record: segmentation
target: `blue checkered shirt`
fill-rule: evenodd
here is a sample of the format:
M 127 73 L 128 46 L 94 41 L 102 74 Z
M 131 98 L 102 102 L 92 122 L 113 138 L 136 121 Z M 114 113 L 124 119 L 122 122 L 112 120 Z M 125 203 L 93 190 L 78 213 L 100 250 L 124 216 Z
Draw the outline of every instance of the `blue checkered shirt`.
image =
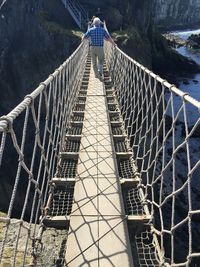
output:
M 84 38 L 88 39 L 89 37 L 91 41 L 91 46 L 103 46 L 104 42 L 104 39 L 109 39 L 110 37 L 109 33 L 102 27 L 98 26 L 94 26 L 91 28 L 85 33 Z

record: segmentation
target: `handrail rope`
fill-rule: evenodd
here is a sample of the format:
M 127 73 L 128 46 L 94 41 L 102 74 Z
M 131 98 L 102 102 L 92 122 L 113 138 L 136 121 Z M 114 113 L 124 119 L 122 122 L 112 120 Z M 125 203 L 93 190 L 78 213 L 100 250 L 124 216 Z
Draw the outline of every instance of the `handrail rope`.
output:
M 148 206 L 151 207 L 150 213 L 154 218 L 153 232 L 158 235 L 159 245 L 163 255 L 159 260 L 161 262 L 164 258 L 166 254 L 166 240 L 167 234 L 172 246 L 167 248 L 169 254 L 170 252 L 170 266 L 189 266 L 194 256 L 200 256 L 200 250 L 198 253 L 194 248 L 195 230 L 193 216 L 200 215 L 200 211 L 194 201 L 194 197 L 199 198 L 194 192 L 194 182 L 197 181 L 197 174 L 200 169 L 200 161 L 199 154 L 195 155 L 196 144 L 194 139 L 198 138 L 198 132 L 200 125 L 200 102 L 193 98 L 187 93 L 182 91 L 161 78 L 128 56 L 118 48 L 106 45 L 106 53 L 107 65 L 112 79 L 115 93 L 120 107 L 120 111 L 133 153 L 133 156 L 142 180 L 143 185 L 144 195 L 147 199 Z M 177 222 L 178 204 L 179 206 L 183 196 L 188 204 L 184 213 Z M 185 257 L 185 261 L 179 258 L 176 252 L 178 245 Z M 188 236 L 183 234 L 178 234 L 183 227 L 187 228 Z M 178 238 L 183 242 L 187 249 L 180 248 L 181 242 L 177 243 Z M 165 209 L 169 210 L 168 214 Z
M 193 193 L 192 188 L 194 178 L 200 167 L 200 160 L 197 154 L 195 161 L 192 157 L 193 149 L 190 145 L 194 143 L 194 137 L 200 126 L 200 102 L 161 78 L 128 56 L 118 48 L 107 45 L 105 50 L 109 70 L 112 78 L 116 96 L 118 101 L 125 128 L 133 154 L 133 162 L 140 173 L 142 183 L 138 188 L 141 199 L 145 199 L 143 203 L 150 215 L 157 218 L 151 229 L 158 253 L 158 260 L 164 264 L 164 260 L 166 247 L 165 242 L 166 235 L 170 236 L 171 244 L 171 266 L 188 266 L 194 257 L 200 256 L 198 252 L 193 250 L 193 216 L 200 214 L 200 210 L 193 205 Z M 81 81 L 81 70 L 86 60 L 87 48 L 82 43 L 68 60 L 64 63 L 43 83 L 32 93 L 25 98 L 20 104 L 7 115 L 0 118 L 0 132 L 2 132 L 0 151 L 0 163 L 4 158 L 4 151 L 6 147 L 6 136 L 11 135 L 12 144 L 19 158 L 18 168 L 7 218 L 1 218 L 1 222 L 7 223 L 3 236 L 0 261 L 8 238 L 10 225 L 19 224 L 16 234 L 17 240 L 15 244 L 13 263 L 16 263 L 20 235 L 22 228 L 27 229 L 26 252 L 28 248 L 28 240 L 32 237 L 35 244 L 37 237 L 35 240 L 36 226 L 40 212 L 44 208 L 48 195 L 48 184 L 55 172 L 58 154 L 62 150 L 65 132 L 65 128 L 68 124 Z M 20 220 L 14 223 L 11 219 L 19 181 L 22 171 L 26 173 L 28 183 Z M 179 264 L 176 253 L 177 239 L 176 234 L 183 227 L 187 227 L 188 235 L 188 251 L 184 251 L 185 260 Z M 24 153 L 24 146 L 28 128 L 27 126 L 30 119 L 31 119 L 35 130 L 35 137 L 32 157 L 30 165 Z M 31 211 L 30 223 L 27 227 L 23 221 L 28 203 L 28 196 L 32 184 L 35 188 Z M 176 221 L 177 203 L 180 203 L 180 195 L 184 195 L 188 202 L 187 212 L 181 217 L 180 221 Z M 26 110 L 21 141 L 15 130 L 14 120 Z M 184 180 L 179 178 L 177 173 L 180 162 L 179 158 L 184 156 L 185 163 L 181 170 L 184 174 Z M 192 122 L 188 114 L 190 106 L 195 109 L 195 116 Z M 166 207 L 170 210 L 171 220 L 167 219 L 169 215 L 165 211 Z M 39 161 L 38 168 L 35 176 L 36 157 Z M 44 228 L 42 218 L 40 224 L 40 231 Z M 42 118 L 43 108 L 47 117 Z M 159 254 L 158 244 L 160 246 L 162 255 Z M 34 245 L 32 253 L 36 256 Z M 182 136 L 179 131 L 183 131 Z M 31 118 L 29 113 L 31 109 Z
M 15 118 L 19 116 L 25 109 L 26 107 L 30 106 L 33 100 L 43 91 L 44 91 L 47 86 L 59 75 L 60 71 L 64 69 L 65 67 L 70 61 L 77 53 L 83 46 L 83 44 L 82 42 L 79 46 L 73 53 L 61 66 L 42 83 L 29 95 L 25 97 L 25 99 L 10 112 L 7 115 L 0 117 L 0 132 L 6 131 L 4 130 L 7 129 L 8 125 L 8 120 L 9 120 L 11 124 Z
M 129 56 L 118 47 L 114 48 L 122 55 L 131 62 L 132 62 L 138 67 L 157 81 L 162 84 L 171 91 L 179 96 L 183 98 L 188 102 L 196 107 L 200 110 L 200 101 L 198 101 L 189 95 L 188 93 L 184 92 L 178 88 L 174 85 L 170 84 L 170 83 L 163 79 L 158 75 L 157 75 L 150 70 L 139 63 Z
M 83 74 L 82 71 L 86 62 L 88 51 L 88 47 L 87 43 L 81 43 L 77 49 L 46 81 L 42 83 L 15 108 L 5 116 L 0 117 L 1 140 L 0 147 L 0 158 L 2 170 L 5 165 L 4 157 L 8 157 L 10 148 L 12 148 L 18 157 L 18 167 L 16 171 L 13 169 L 11 176 L 15 183 L 12 189 L 8 212 L 5 218 L 0 216 L 0 222 L 5 224 L 3 229 L 0 252 L 0 263 L 4 258 L 4 254 L 7 248 L 13 247 L 10 261 L 15 266 L 18 260 L 18 252 L 22 236 L 22 229 L 28 232 L 24 235 L 24 254 L 21 265 L 24 265 L 30 255 L 29 251 L 30 247 L 30 238 L 35 245 L 32 248 L 32 256 L 36 255 L 35 246 L 38 243 L 34 241 L 37 232 L 40 213 L 42 214 L 48 195 L 48 185 L 50 181 L 55 173 L 57 160 L 61 145 L 64 139 L 66 129 L 78 91 Z M 19 186 L 22 179 L 25 186 L 24 201 L 22 204 L 22 208 L 19 212 L 20 220 L 12 219 L 15 206 L 17 202 Z M 28 144 L 32 146 L 32 153 L 31 158 L 27 157 L 28 150 L 27 149 L 27 139 L 34 134 L 31 129 L 35 130 L 35 137 L 32 143 Z M 16 232 L 14 246 L 10 242 L 10 236 L 14 228 Z M 17 129 L 15 121 L 19 122 L 23 127 L 21 132 Z M 24 221 L 27 213 L 30 215 L 27 223 Z M 41 221 L 39 225 L 43 230 L 43 222 Z M 30 196 L 32 199 L 30 203 Z

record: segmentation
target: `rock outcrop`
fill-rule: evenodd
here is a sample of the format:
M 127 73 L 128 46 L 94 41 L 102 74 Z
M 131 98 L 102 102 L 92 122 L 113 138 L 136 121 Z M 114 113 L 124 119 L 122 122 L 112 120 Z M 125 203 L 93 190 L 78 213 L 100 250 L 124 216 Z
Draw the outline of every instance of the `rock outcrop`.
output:
M 193 26 L 200 26 L 200 0 L 175 0 L 177 1 L 171 0 L 154 0 L 154 8 L 153 10 L 154 22 L 158 24 L 161 28 L 165 29 L 186 28 Z
M 102 8 L 103 12 L 109 9 L 111 10 L 105 14 L 106 19 L 111 21 L 110 29 L 112 29 L 112 24 L 114 24 L 116 19 L 115 14 L 113 17 L 114 12 L 110 11 L 113 9 L 117 10 L 117 12 L 123 16 L 122 22 L 122 26 L 127 24 L 136 25 L 143 31 L 147 31 L 150 23 L 152 22 L 160 27 L 164 29 L 185 28 L 192 26 L 196 26 L 200 25 L 200 19 L 199 15 L 200 11 L 200 0 L 176 0 L 178 1 L 170 0 L 151 0 L 153 1 L 145 0 L 141 1 L 137 0 L 109 0 L 103 1 L 79 0 L 83 5 L 87 6 L 90 15 L 94 14 L 98 7 Z
M 200 34 L 195 35 L 197 34 L 192 34 L 188 39 L 188 46 L 191 48 L 196 49 L 200 49 Z
M 200 49 L 200 34 L 192 34 L 187 40 L 183 39 L 177 35 L 169 33 L 165 33 L 167 34 L 163 34 L 163 35 L 167 41 L 167 42 L 169 45 L 170 46 L 176 48 L 184 46 L 187 46 L 189 48 L 196 49 Z
M 4 253 L 1 260 L 1 267 L 12 267 L 13 265 L 14 252 L 13 245 L 14 244 L 18 243 L 16 254 L 16 266 L 27 266 L 31 263 L 33 259 L 32 254 L 33 250 L 31 238 L 37 237 L 33 235 L 33 229 L 30 234 L 26 229 L 30 229 L 30 225 L 24 221 L 19 234 L 20 221 L 16 219 L 11 219 L 7 236 L 7 241 L 4 248 Z M 64 260 L 66 249 L 66 243 L 68 232 L 67 230 L 60 230 L 52 228 L 45 228 L 42 237 L 42 242 L 36 242 L 34 253 L 36 254 L 37 258 L 37 266 L 64 266 Z M 0 237 L 3 237 L 5 229 L 4 223 L 0 223 Z M 37 235 L 39 229 L 39 225 L 36 225 L 35 234 Z M 24 261 L 24 252 L 27 245 L 27 255 L 26 253 L 25 263 Z M 5 215 L 0 212 L 0 216 L 4 217 Z M 23 265 L 23 261 L 25 264 Z

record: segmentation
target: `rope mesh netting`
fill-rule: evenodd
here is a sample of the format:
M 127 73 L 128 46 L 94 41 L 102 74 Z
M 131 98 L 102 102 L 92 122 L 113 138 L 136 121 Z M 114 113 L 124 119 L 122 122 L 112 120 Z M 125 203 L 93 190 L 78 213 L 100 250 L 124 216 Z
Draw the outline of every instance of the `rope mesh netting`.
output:
M 200 222 L 200 192 L 199 188 L 200 154 L 200 103 L 188 95 L 150 71 L 129 57 L 118 48 L 114 49 L 111 45 L 106 45 L 106 57 L 116 96 L 118 100 L 120 111 L 133 153 L 133 157 L 143 184 L 145 198 L 148 199 L 148 207 L 151 215 L 154 219 L 153 230 L 156 235 L 163 255 L 162 259 L 169 258 L 170 266 L 196 266 L 191 264 L 199 264 L 200 260 L 199 236 Z M 131 164 L 124 162 L 121 163 L 121 175 L 126 175 L 127 171 L 131 173 Z
M 115 148 L 116 152 L 128 152 L 128 149 L 124 140 L 115 140 Z
M 117 115 L 115 114 L 110 114 L 110 118 L 111 122 L 116 121 L 120 121 L 120 118 L 118 114 Z
M 152 220 L 148 230 L 134 236 L 135 245 L 139 258 L 139 266 L 158 266 L 168 261 L 171 266 L 194 266 L 199 263 L 200 253 L 198 236 L 200 227 L 200 193 L 199 189 L 200 153 L 200 120 L 199 115 L 200 103 L 160 78 L 144 67 L 130 58 L 120 50 L 106 45 L 106 58 L 108 67 L 112 80 L 112 85 L 106 81 L 105 86 L 109 95 L 114 95 L 110 90 L 113 84 L 118 104 L 109 103 L 108 107 L 113 133 L 117 138 L 126 133 L 133 153 L 131 158 L 117 158 L 120 178 L 134 178 L 139 172 L 142 183 L 136 188 L 127 190 L 126 195 L 127 202 L 126 207 L 128 215 L 141 215 L 148 207 Z M 7 201 L 1 202 L 0 227 L 0 262 L 14 266 L 22 266 L 36 259 L 36 254 L 41 266 L 63 266 L 66 247 L 67 231 L 49 229 L 45 230 L 39 218 L 43 215 L 49 192 L 49 183 L 56 172 L 56 177 L 67 178 L 76 176 L 77 160 L 65 157 L 59 157 L 60 152 L 72 149 L 77 151 L 79 145 L 72 141 L 67 142 L 66 135 L 81 135 L 83 116 L 78 108 L 85 103 L 77 103 L 78 112 L 71 113 L 78 95 L 78 90 L 81 86 L 80 96 L 85 96 L 85 90 L 87 83 L 80 84 L 89 48 L 83 43 L 66 62 L 19 105 L 6 116 L 0 118 L 0 174 L 11 186 L 7 189 L 2 179 L 2 188 L 6 188 L 1 197 Z M 53 215 L 70 213 L 72 198 L 70 190 L 60 187 L 51 201 Z M 121 152 L 127 148 L 120 139 L 115 139 L 115 148 Z M 52 249 L 45 245 L 49 243 L 57 244 Z M 64 211 L 60 210 L 60 202 L 64 204 Z M 122 120 L 123 126 L 113 125 Z M 158 246 L 162 255 L 158 257 Z M 43 237 L 41 241 L 41 231 L 44 231 Z M 43 252 L 41 258 L 39 250 Z M 145 202 L 140 206 L 141 200 Z M 119 109 L 121 114 L 116 114 Z M 52 231 L 48 236 L 48 231 Z
M 118 162 L 118 169 L 120 178 L 133 178 L 135 176 L 136 170 L 135 171 L 133 161 L 130 157 L 129 159 L 119 159 Z
M 122 135 L 123 133 L 123 131 L 121 127 L 119 126 L 114 126 L 113 125 L 112 130 L 113 135 Z
M 80 88 L 83 75 L 82 70 L 85 66 L 88 54 L 88 45 L 82 43 L 78 49 L 44 82 L 32 93 L 25 97 L 24 101 L 6 116 L 0 117 L 0 165 L 1 187 L 6 189 L 1 191 L 0 214 L 0 263 L 5 265 L 14 266 L 23 266 L 28 263 L 34 263 L 36 256 L 36 248 L 41 245 L 40 225 L 40 217 L 43 213 L 48 197 L 49 182 L 54 176 L 56 171 L 56 167 L 60 152 L 65 145 L 66 128 L 73 132 L 73 126 L 70 121 L 72 110 Z M 51 204 L 53 213 L 69 213 L 72 201 L 71 192 L 65 189 L 61 189 L 54 197 Z M 42 257 L 49 260 L 45 262 L 46 266 L 55 266 L 55 263 L 47 264 L 51 257 L 55 259 L 59 255 L 55 256 L 58 247 L 63 246 L 64 240 L 61 233 L 57 238 L 61 245 L 46 247 L 46 256 Z M 62 212 L 58 206 L 58 202 L 63 202 L 64 209 Z M 73 177 L 75 174 L 74 161 L 70 166 L 73 170 Z M 68 172 L 63 171 L 60 176 L 68 176 Z M 66 164 L 66 161 L 61 161 L 61 164 Z M 56 236 L 52 234 L 52 240 Z M 79 129 L 75 134 L 80 133 Z
M 140 267 L 144 267 L 149 266 L 159 267 L 160 266 L 160 262 L 155 249 L 156 243 L 154 239 L 153 240 L 153 236 L 150 232 L 146 231 L 139 234 L 136 237 L 136 246 L 138 257 Z
M 53 191 L 50 206 L 48 213 L 49 216 L 62 216 L 69 215 L 71 212 L 72 208 L 73 198 L 74 188 L 69 186 L 57 186 Z
M 70 177 L 72 178 L 76 176 L 76 172 L 77 168 L 78 160 L 70 159 L 61 158 L 60 163 L 58 165 L 58 170 L 56 174 L 56 177 L 66 178 L 70 178 Z
M 70 135 L 81 135 L 82 131 L 82 127 L 78 125 L 73 125 L 70 127 L 69 128 L 67 131 L 67 134 Z
M 84 106 L 77 105 L 74 110 L 75 111 L 84 111 Z
M 80 145 L 80 141 L 74 140 L 66 140 L 64 148 L 64 151 L 69 152 L 79 152 Z
M 79 97 L 86 97 L 87 92 L 85 91 L 86 92 L 82 91 L 79 93 Z
M 117 111 L 118 110 L 117 105 L 113 104 L 109 104 L 108 106 L 108 110 L 111 111 Z
M 85 100 L 81 99 L 80 99 L 77 104 L 85 104 Z M 80 94 L 79 95 L 80 97 Z M 83 108 L 83 110 L 84 110 L 84 109 Z
M 78 121 L 82 122 L 84 120 L 84 116 L 80 114 L 81 115 L 74 114 L 73 118 L 72 116 L 73 121 Z
M 140 192 L 137 188 L 133 188 L 125 191 L 125 196 L 126 214 L 131 215 L 143 215 L 145 214 L 144 209 L 144 205 L 141 200 L 141 197 Z

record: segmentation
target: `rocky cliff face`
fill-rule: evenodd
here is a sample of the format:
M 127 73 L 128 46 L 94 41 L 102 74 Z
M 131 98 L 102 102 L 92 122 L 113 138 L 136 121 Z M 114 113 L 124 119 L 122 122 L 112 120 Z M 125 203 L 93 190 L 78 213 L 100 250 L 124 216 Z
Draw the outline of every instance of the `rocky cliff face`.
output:
M 171 0 L 155 0 L 154 3 L 154 11 L 153 9 L 154 19 L 155 23 L 158 23 L 161 27 L 165 29 L 175 28 L 185 28 L 193 26 L 200 26 L 200 0 L 175 0 L 177 1 Z
M 178 1 L 170 0 L 151 0 L 153 1 L 145 0 L 140 1 L 138 0 L 108 0 L 102 1 L 80 0 L 81 3 L 86 6 L 89 11 L 90 15 L 94 14 L 98 7 L 102 8 L 105 13 L 106 20 L 109 21 L 110 28 L 114 27 L 115 29 L 119 27 L 120 23 L 117 21 L 121 21 L 122 26 L 129 24 L 133 24 L 138 26 L 141 30 L 146 32 L 151 21 L 155 24 L 161 27 L 166 29 L 171 28 L 184 28 L 192 26 L 196 26 L 200 25 L 200 0 L 176 0 Z
M 146 32 L 150 23 L 152 6 L 152 2 L 148 0 L 138 1 L 140 0 L 105 0 L 103 1 L 79 0 L 87 9 L 89 12 L 89 18 L 96 14 L 98 8 L 99 6 L 110 30 L 118 30 L 127 26 L 128 25 L 134 25 L 138 27 L 142 31 Z
M 148 0 L 138 1 L 140 0 L 106 0 L 102 1 L 80 0 L 83 5 L 86 6 L 89 12 L 89 16 L 95 15 L 98 7 L 100 7 L 107 25 L 109 31 L 114 31 L 113 36 L 119 47 L 124 51 L 130 56 L 141 63 L 150 68 L 152 65 L 152 59 L 150 43 L 148 37 L 147 37 L 149 29 L 151 25 L 152 12 L 152 2 Z
M 72 27 L 73 21 L 64 8 L 60 0 L 53 0 L 49 1 L 41 0 L 36 1 L 32 0 L 9 0 L 4 3 L 0 10 L 0 90 L 1 94 L 0 99 L 0 115 L 7 112 L 17 104 L 23 97 L 34 89 L 40 81 L 44 80 L 47 76 L 67 58 L 79 43 L 79 39 L 72 35 L 70 31 L 65 29 Z

